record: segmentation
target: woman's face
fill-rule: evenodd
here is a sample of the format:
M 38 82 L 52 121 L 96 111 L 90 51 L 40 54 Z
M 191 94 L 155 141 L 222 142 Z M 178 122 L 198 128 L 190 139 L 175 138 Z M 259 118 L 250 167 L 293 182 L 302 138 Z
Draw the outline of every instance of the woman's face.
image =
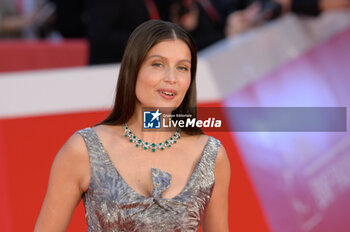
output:
M 186 43 L 181 40 L 177 39 L 175 40 L 165 40 L 155 45 L 150 49 L 141 65 L 136 82 L 136 96 L 139 104 L 143 107 L 153 107 L 157 108 L 164 107 L 168 107 L 175 109 L 180 105 L 191 83 L 191 52 Z

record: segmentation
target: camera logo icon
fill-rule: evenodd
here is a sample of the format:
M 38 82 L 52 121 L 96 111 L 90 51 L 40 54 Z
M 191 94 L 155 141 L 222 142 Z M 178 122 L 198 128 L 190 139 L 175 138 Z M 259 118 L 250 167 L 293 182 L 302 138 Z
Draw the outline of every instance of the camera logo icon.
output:
M 158 111 L 144 111 L 143 114 L 143 128 L 146 129 L 157 129 L 161 128 L 161 122 L 160 118 L 161 114 L 159 111 L 159 109 L 156 110 Z

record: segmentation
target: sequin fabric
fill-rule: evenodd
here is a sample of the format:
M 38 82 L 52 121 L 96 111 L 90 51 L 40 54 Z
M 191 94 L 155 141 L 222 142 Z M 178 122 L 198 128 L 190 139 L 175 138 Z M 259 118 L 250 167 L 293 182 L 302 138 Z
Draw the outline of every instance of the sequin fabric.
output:
M 201 218 L 208 203 L 211 195 L 214 183 L 214 169 L 217 152 L 220 145 L 220 141 L 210 136 L 203 150 L 202 155 L 197 165 L 190 178 L 181 192 L 173 198 L 162 198 L 162 193 L 171 185 L 171 174 L 156 168 L 152 168 L 151 172 L 153 183 L 153 190 L 150 197 L 143 196 L 135 192 L 123 179 L 116 169 L 94 129 L 89 127 L 75 132 L 82 136 L 86 144 L 89 154 L 91 170 L 91 176 L 88 190 L 82 194 L 85 210 L 85 214 L 88 228 L 88 232 L 154 232 L 158 231 L 165 232 L 187 232 L 198 231 Z

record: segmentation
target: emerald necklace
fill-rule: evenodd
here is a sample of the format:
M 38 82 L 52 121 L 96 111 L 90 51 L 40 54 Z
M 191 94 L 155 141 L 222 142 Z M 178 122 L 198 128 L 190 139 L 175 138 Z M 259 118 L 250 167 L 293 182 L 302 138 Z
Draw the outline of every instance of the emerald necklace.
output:
M 172 144 L 178 143 L 177 142 L 177 140 L 181 138 L 180 135 L 180 129 L 177 129 L 175 133 L 167 140 L 161 143 L 152 143 L 146 142 L 140 139 L 135 135 L 132 132 L 125 122 L 124 125 L 123 123 L 124 129 L 125 137 L 129 137 L 129 142 L 134 142 L 136 147 L 141 147 L 145 150 L 151 149 L 153 153 L 154 151 L 155 153 L 156 149 L 160 150 L 164 150 L 166 148 L 171 148 Z

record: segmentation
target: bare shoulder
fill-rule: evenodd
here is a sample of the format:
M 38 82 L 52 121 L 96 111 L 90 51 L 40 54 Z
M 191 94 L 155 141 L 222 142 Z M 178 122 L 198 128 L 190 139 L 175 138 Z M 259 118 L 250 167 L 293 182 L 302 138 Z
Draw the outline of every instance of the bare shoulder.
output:
M 220 146 L 218 150 L 217 156 L 217 160 L 220 160 L 224 161 L 224 160 L 228 161 L 228 156 L 225 148 L 223 144 L 220 143 Z
M 82 191 L 86 190 L 90 173 L 90 167 L 88 151 L 86 145 L 82 136 L 78 133 L 74 133 L 66 142 L 61 148 L 57 154 L 53 163 L 52 167 L 52 171 L 62 172 L 69 176 L 76 181 Z
M 87 152 L 87 148 L 84 141 L 83 137 L 79 134 L 78 133 L 74 133 L 66 142 L 62 147 L 59 152 L 56 158 L 60 156 L 62 156 L 72 158 L 78 158 L 81 156 L 85 156 L 85 155 Z
M 220 175 L 226 179 L 229 179 L 231 170 L 230 169 L 230 162 L 225 147 L 221 144 L 218 150 L 215 165 L 215 175 Z

